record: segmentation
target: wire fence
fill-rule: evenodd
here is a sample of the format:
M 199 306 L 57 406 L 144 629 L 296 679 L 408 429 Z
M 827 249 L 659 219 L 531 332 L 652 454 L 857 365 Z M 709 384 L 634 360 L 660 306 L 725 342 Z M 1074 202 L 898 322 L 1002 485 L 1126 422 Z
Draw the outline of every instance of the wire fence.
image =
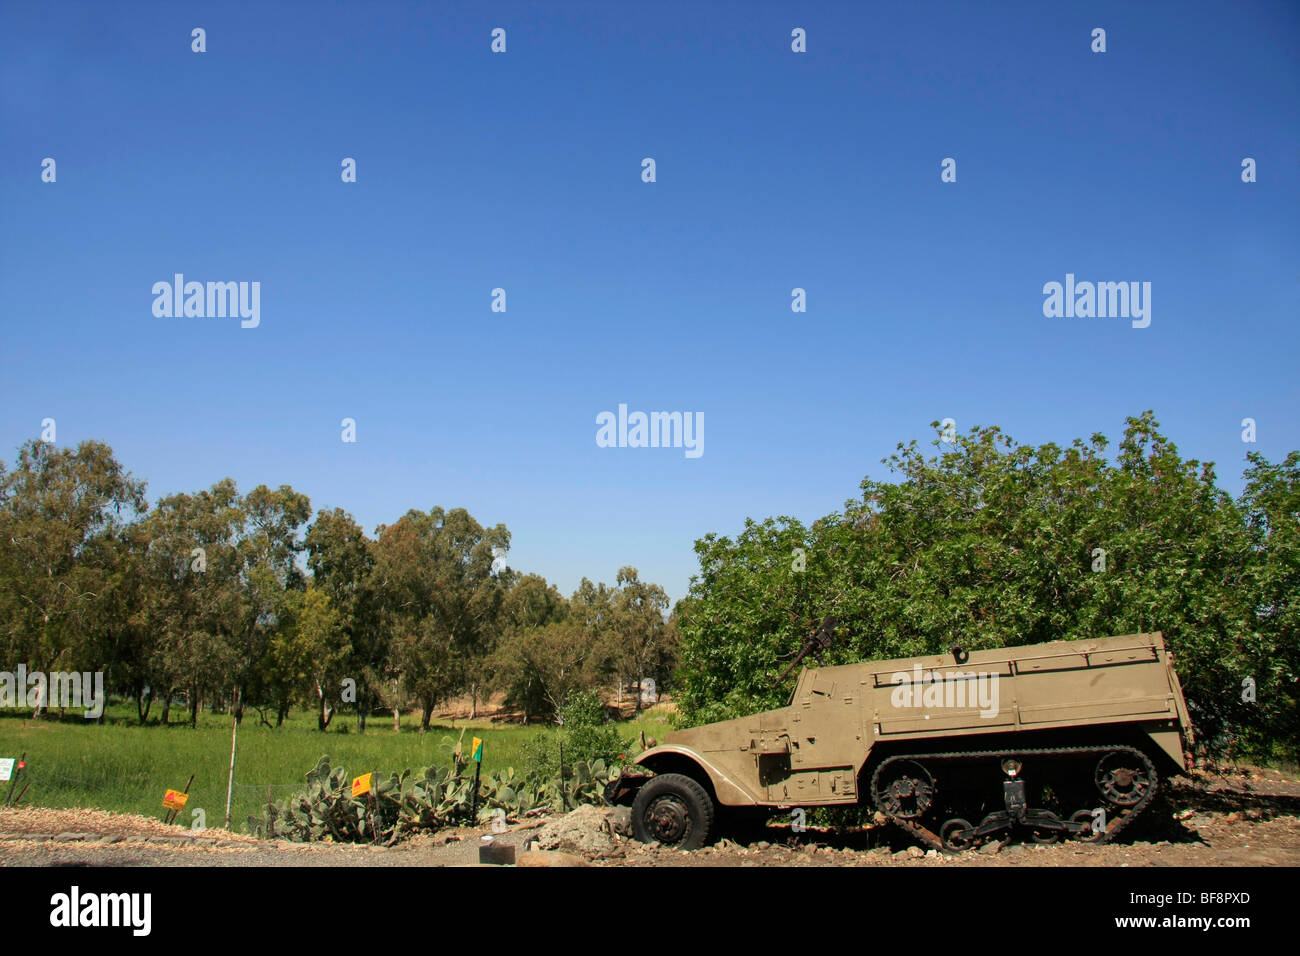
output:
M 15 775 L 19 782 L 34 785 L 38 783 L 54 783 L 63 788 L 79 789 L 84 791 L 88 789 L 88 781 L 86 777 L 73 777 L 43 768 L 35 768 L 30 764 L 20 772 L 15 770 Z M 269 788 L 273 790 L 287 790 L 291 791 L 305 789 L 305 783 L 258 783 L 248 784 L 235 780 L 234 786 L 241 789 L 265 791 Z M 142 788 L 153 781 L 139 781 Z M 222 793 L 226 789 L 224 780 L 221 785 Z M 8 783 L 0 783 L 0 787 L 6 787 Z

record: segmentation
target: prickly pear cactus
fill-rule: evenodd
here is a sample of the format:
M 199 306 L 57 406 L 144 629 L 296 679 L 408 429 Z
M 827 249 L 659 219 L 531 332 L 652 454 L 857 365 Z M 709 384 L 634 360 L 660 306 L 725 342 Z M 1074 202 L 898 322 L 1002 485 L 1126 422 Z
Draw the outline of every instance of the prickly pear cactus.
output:
M 434 765 L 415 778 L 409 769 L 382 779 L 377 772 L 371 793 L 354 798 L 351 792 L 351 779 L 345 767 L 332 767 L 328 756 L 322 756 L 315 768 L 306 775 L 304 789 L 273 805 L 261 816 L 248 818 L 248 831 L 259 836 L 306 842 L 322 841 L 392 843 L 404 834 L 491 821 L 499 809 L 510 822 L 538 812 L 564 812 L 584 803 L 600 803 L 604 786 L 618 775 L 619 769 L 602 761 L 576 761 L 562 768 L 562 774 L 549 779 L 518 774 L 513 767 L 480 778 L 477 819 L 472 819 L 474 777 L 458 751 L 453 751 L 450 767 Z

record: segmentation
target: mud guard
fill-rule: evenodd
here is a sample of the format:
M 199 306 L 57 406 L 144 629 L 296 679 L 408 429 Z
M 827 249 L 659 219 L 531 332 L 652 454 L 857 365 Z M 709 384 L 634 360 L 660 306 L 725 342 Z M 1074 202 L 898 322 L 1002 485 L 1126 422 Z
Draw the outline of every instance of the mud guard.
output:
M 631 801 L 635 796 L 636 791 L 649 777 L 644 770 L 653 773 L 682 773 L 693 778 L 710 790 L 716 802 L 723 806 L 757 806 L 760 801 L 696 751 L 684 746 L 668 744 L 659 746 L 646 751 L 636 757 L 633 766 L 644 769 L 641 776 L 628 771 L 632 768 L 625 768 L 622 774 L 606 788 L 606 799 L 615 796 Z

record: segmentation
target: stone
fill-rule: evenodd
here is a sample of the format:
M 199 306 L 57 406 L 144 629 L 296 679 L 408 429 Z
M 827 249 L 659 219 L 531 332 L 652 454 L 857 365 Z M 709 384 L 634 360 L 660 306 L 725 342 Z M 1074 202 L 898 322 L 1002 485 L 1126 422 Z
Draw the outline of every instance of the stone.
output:
M 589 866 L 588 862 L 581 857 L 568 853 L 553 851 L 529 851 L 518 856 L 516 865 L 522 867 L 584 867 Z
M 588 856 L 599 856 L 613 850 L 616 844 L 610 822 L 602 808 L 592 805 L 584 805 L 563 816 L 549 821 L 538 831 L 537 844 L 541 850 L 556 850 Z
M 621 806 L 611 808 L 605 812 L 613 833 L 628 837 L 633 837 L 632 820 L 632 813 L 630 808 Z

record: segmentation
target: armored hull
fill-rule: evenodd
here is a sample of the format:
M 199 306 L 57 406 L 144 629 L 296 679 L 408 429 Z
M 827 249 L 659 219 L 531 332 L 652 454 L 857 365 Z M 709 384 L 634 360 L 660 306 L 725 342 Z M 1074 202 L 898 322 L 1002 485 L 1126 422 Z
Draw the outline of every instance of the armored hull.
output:
M 609 799 L 633 805 L 633 822 L 639 837 L 685 847 L 699 846 L 713 835 L 719 815 L 729 808 L 777 809 L 843 805 L 868 805 L 928 845 L 956 851 L 1016 829 L 1048 843 L 1056 839 L 1110 840 L 1152 802 L 1162 777 L 1187 770 L 1192 740 L 1184 696 L 1161 635 L 1153 633 L 803 669 L 786 707 L 668 734 L 663 744 L 641 753 L 634 762 L 650 774 L 627 773 L 610 788 Z

